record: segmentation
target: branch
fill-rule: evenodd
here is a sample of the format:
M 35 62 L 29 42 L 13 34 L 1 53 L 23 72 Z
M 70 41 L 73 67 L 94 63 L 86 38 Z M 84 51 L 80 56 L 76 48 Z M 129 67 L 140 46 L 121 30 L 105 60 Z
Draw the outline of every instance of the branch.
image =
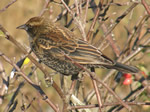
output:
M 68 11 L 71 15 L 75 21 L 82 35 L 84 41 L 85 39 L 86 41 L 86 37 L 85 30 L 81 21 L 76 18 L 75 15 L 70 9 L 64 1 L 65 0 L 61 0 L 61 1 L 64 6 Z
M 55 112 L 59 112 L 59 110 L 57 106 L 51 102 L 49 98 L 48 97 L 41 88 L 41 87 L 33 83 L 26 75 L 17 65 L 6 56 L 1 52 L 0 51 L 0 55 L 3 59 L 14 67 L 16 68 L 16 69 L 25 80 L 38 91 L 43 98 L 43 100 L 44 100 L 52 107 Z
M 141 0 L 142 5 L 144 6 L 148 14 L 150 15 L 150 7 L 146 4 L 145 0 Z
M 10 3 L 0 10 L 0 13 L 4 11 L 17 1 L 18 0 L 12 0 Z
M 64 53 L 63 51 L 62 54 L 74 64 L 80 68 L 88 73 L 89 73 L 90 77 L 94 80 L 95 80 L 99 83 L 103 85 L 109 92 L 113 94 L 116 99 L 126 108 L 129 110 L 130 110 L 129 106 L 123 102 L 117 94 L 110 88 L 102 81 L 98 78 L 97 78 L 95 73 L 91 72 L 83 66 L 73 60 L 65 54 Z
M 78 109 L 91 108 L 99 107 L 99 105 L 97 104 L 93 104 L 89 105 L 80 105 L 72 106 L 71 109 L 73 110 Z M 141 106 L 142 105 L 150 105 L 150 102 L 125 102 L 126 104 L 131 105 L 137 105 Z M 107 103 L 103 104 L 101 108 L 104 108 L 108 106 L 120 105 L 120 103 L 118 102 L 114 102 L 112 103 Z

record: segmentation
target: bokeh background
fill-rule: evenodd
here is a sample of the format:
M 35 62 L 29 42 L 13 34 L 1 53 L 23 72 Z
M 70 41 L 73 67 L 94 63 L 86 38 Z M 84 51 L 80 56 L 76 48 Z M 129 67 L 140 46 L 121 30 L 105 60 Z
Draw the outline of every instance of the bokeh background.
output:
M 29 49 L 29 45 L 27 35 L 25 31 L 20 30 L 16 29 L 16 27 L 26 22 L 29 18 L 40 15 L 42 11 L 45 4 L 46 0 L 18 0 L 4 11 L 0 11 L 0 24 L 19 42 L 26 48 Z M 120 51 L 122 50 L 128 38 L 126 27 L 129 31 L 129 32 L 133 30 L 135 26 L 139 21 L 146 13 L 145 8 L 139 3 L 117 26 L 112 33 L 116 42 L 119 47 Z M 35 99 L 31 106 L 27 111 L 28 112 L 34 111 L 41 112 L 52 112 L 51 108 L 44 102 L 37 91 L 27 83 L 26 83 L 24 87 L 19 91 L 17 98 L 19 107 L 18 105 L 14 112 L 20 112 L 21 110 L 22 103 L 26 104 L 25 106 L 30 103 L 34 97 Z M 0 51 L 2 52 L 15 62 L 17 62 L 24 54 L 14 45 L 9 41 L 5 39 L 3 34 L 4 33 L 0 32 Z M 115 3 L 121 4 L 123 6 L 111 5 L 107 13 L 107 17 L 109 17 L 109 19 L 105 21 L 107 27 L 109 27 L 111 23 L 113 23 L 117 17 L 121 15 L 132 3 L 130 0 L 114 0 Z M 55 90 L 51 87 L 47 87 L 43 79 L 43 73 L 38 69 L 35 73 L 39 79 L 36 80 L 33 75 L 31 78 L 34 82 L 38 82 L 49 97 L 54 103 L 58 105 L 62 108 L 62 102 Z M 24 79 L 21 77 L 15 77 L 10 84 L 8 91 L 4 98 L 3 102 L 0 106 L 0 112 L 1 112 L 5 109 L 11 98 L 15 89 L 19 86 L 17 85 Z M 144 53 L 139 53 L 135 58 L 135 60 L 128 64 L 130 64 L 144 67 L 144 71 L 146 69 L 147 73 L 149 73 L 150 65 L 150 56 L 149 52 L 144 55 Z M 53 21 L 61 12 L 64 9 L 62 4 L 57 4 L 61 2 L 56 0 L 57 3 L 50 3 L 48 7 L 48 11 L 46 11 L 45 16 L 50 17 Z M 107 45 L 107 46 L 103 51 L 109 58 L 116 60 L 117 57 L 111 47 L 111 46 Z M 117 91 L 121 97 L 125 96 L 130 90 L 130 85 L 126 86 L 119 84 L 121 85 Z M 9 75 L 13 67 L 0 58 L 5 70 L 6 74 Z M 149 112 L 150 108 L 147 106 L 132 106 L 138 112 Z M 86 85 L 85 89 L 88 94 L 90 88 L 94 88 L 89 78 L 85 78 L 84 85 Z M 109 70 L 100 69 L 96 69 L 96 72 L 99 77 L 103 78 L 105 74 L 109 72 Z M 0 0 L 0 10 L 9 4 L 13 0 Z M 142 26 L 141 35 L 143 34 L 150 25 L 150 20 L 146 20 L 148 21 Z M 27 75 L 31 69 L 32 64 L 31 62 L 23 67 Z M 92 11 L 88 9 L 87 20 L 90 20 L 94 15 Z M 100 28 L 100 31 L 96 37 L 94 41 L 99 41 L 99 39 L 104 33 Z M 149 101 L 148 97 L 142 94 L 138 101 Z M 53 77 L 56 82 L 60 85 L 60 78 L 58 74 Z M 86 34 L 92 22 L 92 21 L 88 21 L 86 25 Z M 60 19 L 62 20 L 56 21 L 60 24 L 65 25 L 65 18 Z M 78 29 L 77 28 L 74 32 L 78 37 L 82 37 Z M 69 28 L 70 30 L 76 26 L 72 24 Z M 97 23 L 94 30 L 95 32 L 99 25 Z M 143 41 L 150 37 L 149 33 Z M 66 81 L 71 82 L 69 77 L 67 77 Z M 74 1 L 70 1 L 69 6 L 74 3 Z M 150 0 L 146 0 L 147 4 L 150 4 Z M 127 112 L 124 108 L 121 112 Z M 96 99 L 91 102 L 96 103 Z M 47 69 L 51 72 L 54 72 L 50 69 Z M 99 0 L 95 0 L 97 4 Z M 68 15 L 68 21 L 70 18 Z M 83 15 L 85 13 L 83 10 Z

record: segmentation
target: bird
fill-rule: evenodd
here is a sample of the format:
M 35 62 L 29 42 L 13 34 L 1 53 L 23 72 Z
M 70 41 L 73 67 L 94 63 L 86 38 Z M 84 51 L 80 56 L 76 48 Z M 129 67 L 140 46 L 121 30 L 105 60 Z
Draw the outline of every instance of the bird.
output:
M 53 22 L 50 19 L 42 17 L 36 16 L 38 17 L 33 17 L 29 19 L 26 23 L 17 27 L 17 29 L 22 29 L 26 31 L 28 35 L 31 49 L 35 54 L 39 60 L 50 68 L 63 75 L 69 76 L 70 75 L 78 75 L 81 70 L 82 72 L 82 68 L 74 64 L 70 59 L 87 68 L 100 68 L 115 69 L 122 72 L 129 73 L 138 73 L 139 69 L 137 67 L 133 66 L 126 65 L 112 60 L 102 53 L 99 49 L 78 37 L 71 31 L 67 28 L 63 26 Z

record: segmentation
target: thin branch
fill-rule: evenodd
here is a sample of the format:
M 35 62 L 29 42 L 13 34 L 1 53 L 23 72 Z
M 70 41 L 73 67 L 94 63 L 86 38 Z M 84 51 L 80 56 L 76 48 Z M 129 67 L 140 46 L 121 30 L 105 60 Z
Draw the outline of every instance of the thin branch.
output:
M 18 0 L 13 0 L 3 8 L 0 10 L 0 13 L 4 11 L 9 8 L 12 4 L 13 4 Z
M 61 19 L 63 15 L 64 15 L 69 11 L 66 9 L 62 11 L 62 12 L 56 17 L 57 18 L 52 21 L 55 22 Z M 69 7 L 71 10 L 75 8 L 75 4 L 74 4 Z M 82 5 L 82 7 L 87 3 L 85 2 L 83 2 Z
M 141 52 L 144 48 L 143 47 L 139 47 L 129 55 L 122 60 L 121 62 L 124 63 L 128 62 L 130 60 Z M 111 74 L 113 74 L 117 71 L 115 70 L 110 70 L 110 71 L 106 76 L 103 81 L 106 82 L 109 77 L 113 75 Z M 143 45 L 145 46 L 146 45 L 150 43 L 150 38 L 148 38 Z
M 120 50 L 118 45 L 117 45 L 115 40 L 113 40 L 113 38 L 111 34 L 108 34 L 108 36 L 107 40 L 110 45 L 112 48 L 112 49 L 117 57 L 121 56 L 120 55 Z M 101 27 L 103 28 L 104 32 L 107 32 L 108 28 L 107 30 L 105 23 L 104 25 L 103 23 Z
M 94 31 L 94 27 L 96 23 L 96 21 L 99 15 L 100 10 L 99 6 L 96 11 L 96 13 L 93 21 L 87 34 L 87 40 L 88 42 L 91 36 L 93 31 Z
M 61 1 L 64 6 L 68 11 L 71 15 L 75 21 L 75 22 L 77 25 L 82 35 L 84 41 L 85 39 L 86 41 L 86 37 L 85 30 L 81 21 L 76 18 L 75 15 L 66 4 L 64 1 L 65 0 L 61 0 Z
M 17 70 L 24 79 L 33 87 L 38 91 L 43 98 L 44 101 L 45 99 L 45 103 L 46 102 L 52 107 L 55 112 L 59 112 L 59 110 L 57 106 L 51 102 L 49 98 L 48 97 L 41 88 L 41 87 L 33 83 L 26 75 L 18 66 L 5 55 L 1 52 L 0 51 L 0 56 L 7 62 L 17 69 Z
M 86 24 L 86 20 L 88 11 L 89 1 L 89 0 L 86 1 L 86 6 L 84 18 L 84 24 Z
M 90 105 L 79 105 L 73 106 L 72 105 L 71 110 L 79 109 L 90 108 L 95 108 L 100 106 L 97 104 L 92 104 Z M 131 105 L 140 105 L 138 106 L 145 105 L 150 105 L 150 102 L 125 102 L 126 104 Z M 111 103 L 107 103 L 103 104 L 101 108 L 104 108 L 109 106 L 120 105 L 120 102 L 115 102 Z
M 138 4 L 139 3 L 135 3 L 133 4 L 120 16 L 116 19 L 114 24 L 111 24 L 111 26 L 108 30 L 103 36 L 102 38 L 103 40 L 101 40 L 101 43 L 103 43 L 107 38 L 107 37 L 113 30 L 117 25 L 119 23 L 120 23 L 121 20 L 128 14 L 130 14 L 128 13 L 134 9 L 132 8 L 135 8 Z M 102 48 L 102 46 L 99 46 L 99 48 Z M 105 39 L 103 39 L 103 38 L 104 38 Z M 102 45 L 103 44 L 101 44 L 101 45 Z
M 92 77 L 92 79 L 97 81 L 99 83 L 103 85 L 109 92 L 113 94 L 116 99 L 126 108 L 129 110 L 130 110 L 130 109 L 127 104 L 125 104 L 115 92 L 110 88 L 102 81 L 98 78 L 97 79 L 96 74 L 91 72 L 83 66 L 73 60 L 65 54 L 64 53 L 63 51 L 62 54 L 74 64 L 79 67 L 83 70 L 85 70 L 88 74 L 89 72 L 90 77 Z
M 147 5 L 145 1 L 146 0 L 141 0 L 141 2 L 145 8 L 148 14 L 150 15 L 150 6 Z
M 102 101 L 101 97 L 97 84 L 95 79 L 94 81 L 92 77 L 91 80 L 92 78 L 92 83 L 93 83 L 96 95 L 99 107 L 99 112 L 102 112 L 101 107 L 102 107 L 102 103 L 101 99 Z
M 47 9 L 49 4 L 51 1 L 52 0 L 46 0 L 46 1 L 42 10 L 39 15 L 40 16 L 42 16 Z
M 14 101 L 18 94 L 21 88 L 25 85 L 25 81 L 22 81 L 17 88 L 11 98 L 6 108 L 5 107 L 5 112 L 8 112 L 9 109 L 14 102 Z M 28 76 L 29 78 L 36 69 L 36 67 L 34 67 L 30 73 L 29 72 Z
M 76 11 L 77 16 L 79 17 L 79 10 L 78 1 L 77 0 L 73 0 L 75 1 Z
M 5 95 L 8 91 L 9 82 L 8 77 L 6 74 L 5 70 L 2 63 L 1 62 L 0 60 L 0 77 L 2 80 L 2 84 L 0 86 L 0 106 L 3 102 L 3 100 Z

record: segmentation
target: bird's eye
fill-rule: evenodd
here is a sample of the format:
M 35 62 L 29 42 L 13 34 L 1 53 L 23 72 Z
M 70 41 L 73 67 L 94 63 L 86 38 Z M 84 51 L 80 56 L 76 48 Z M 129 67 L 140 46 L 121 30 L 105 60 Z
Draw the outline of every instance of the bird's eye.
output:
M 28 32 L 32 32 L 32 26 L 30 25 L 28 25 L 28 29 L 27 30 Z
M 32 37 L 34 37 L 36 34 L 35 26 L 27 25 L 27 29 L 26 30 L 28 34 Z

